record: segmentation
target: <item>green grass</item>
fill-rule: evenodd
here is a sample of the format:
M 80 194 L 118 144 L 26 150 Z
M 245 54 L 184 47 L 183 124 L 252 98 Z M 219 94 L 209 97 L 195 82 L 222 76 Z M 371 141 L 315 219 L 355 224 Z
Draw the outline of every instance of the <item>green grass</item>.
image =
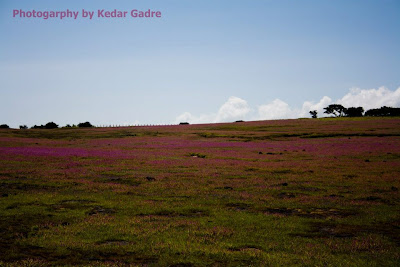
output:
M 268 121 L 225 124 L 154 127 L 36 130 L 0 130 L 0 266 L 398 266 L 400 262 L 400 156 L 400 118 L 373 118 L 341 119 L 333 119 Z

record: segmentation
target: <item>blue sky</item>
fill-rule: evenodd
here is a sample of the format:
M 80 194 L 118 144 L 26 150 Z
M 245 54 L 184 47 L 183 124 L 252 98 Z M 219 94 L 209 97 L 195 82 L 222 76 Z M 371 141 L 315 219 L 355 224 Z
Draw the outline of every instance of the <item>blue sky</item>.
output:
M 199 122 L 214 121 L 223 107 L 231 116 L 223 116 L 227 121 L 238 118 L 257 119 L 296 117 L 305 101 L 316 105 L 327 95 L 332 101 L 343 100 L 350 88 L 359 88 L 352 95 L 369 93 L 375 96 L 380 94 L 378 88 L 385 87 L 385 99 L 396 99 L 400 93 L 396 91 L 400 86 L 400 19 L 400 1 L 380 0 L 294 1 L 224 0 L 96 1 L 22 1 L 0 0 L 0 118 L 0 122 L 11 126 L 41 124 L 53 121 L 61 125 L 89 121 L 95 124 L 171 123 L 183 119 Z M 12 18 L 13 9 L 48 11 L 115 9 L 124 11 L 149 9 L 161 11 L 163 17 L 135 19 L 129 16 L 123 19 L 104 18 L 84 19 L 68 19 Z M 269 106 L 276 111 L 274 103 L 289 110 L 291 115 L 268 117 L 272 110 L 262 116 L 260 107 Z M 400 104 L 398 100 L 388 104 Z M 387 102 L 377 101 L 376 105 Z M 365 103 L 371 107 L 375 103 Z

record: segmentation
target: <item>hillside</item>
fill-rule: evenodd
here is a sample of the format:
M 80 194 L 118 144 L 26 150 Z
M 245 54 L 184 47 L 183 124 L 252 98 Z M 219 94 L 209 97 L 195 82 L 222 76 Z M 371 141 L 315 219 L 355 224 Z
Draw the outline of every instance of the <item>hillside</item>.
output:
M 0 265 L 12 266 L 31 265 L 134 266 L 317 266 L 395 266 L 400 264 L 400 179 L 400 117 L 388 118 L 335 118 L 284 120 L 192 125 L 83 129 L 79 128 L 22 130 L 0 129 Z

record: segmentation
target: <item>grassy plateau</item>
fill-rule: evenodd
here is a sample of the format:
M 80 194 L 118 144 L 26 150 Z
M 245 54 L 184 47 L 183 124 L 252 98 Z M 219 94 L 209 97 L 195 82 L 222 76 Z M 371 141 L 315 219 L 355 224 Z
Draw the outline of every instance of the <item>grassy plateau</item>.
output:
M 49 130 L 0 130 L 0 266 L 400 266 L 400 118 L 332 118 L 244 122 L 217 124 L 113 128 L 69 128 Z

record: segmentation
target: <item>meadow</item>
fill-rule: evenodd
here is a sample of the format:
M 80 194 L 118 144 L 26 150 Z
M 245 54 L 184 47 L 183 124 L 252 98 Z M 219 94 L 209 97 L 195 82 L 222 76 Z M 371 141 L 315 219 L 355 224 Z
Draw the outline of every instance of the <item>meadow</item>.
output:
M 244 122 L 217 124 L 114 128 L 96 128 L 32 129 L 26 130 L 0 129 L 0 266 L 400 266 L 400 118 L 371 118 L 329 118 Z

